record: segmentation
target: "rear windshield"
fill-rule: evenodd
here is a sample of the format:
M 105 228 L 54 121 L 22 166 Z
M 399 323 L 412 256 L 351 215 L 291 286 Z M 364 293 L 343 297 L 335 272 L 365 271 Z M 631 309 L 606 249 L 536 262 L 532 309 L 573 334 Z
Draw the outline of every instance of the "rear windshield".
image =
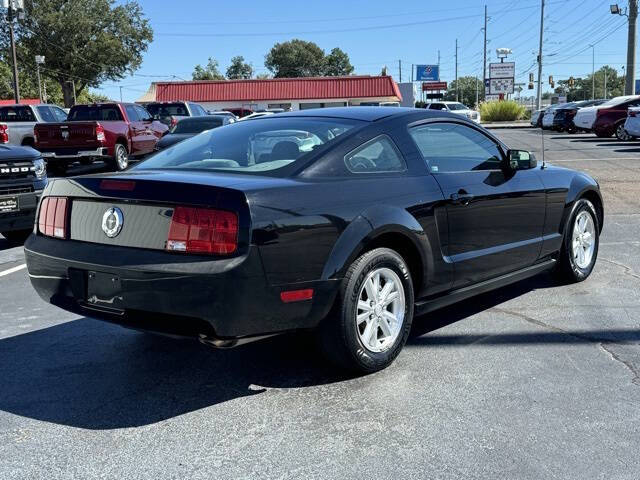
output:
M 173 129 L 171 133 L 182 134 L 199 133 L 203 131 L 219 127 L 223 124 L 223 118 L 219 117 L 206 118 L 198 117 L 198 120 L 185 119 L 180 121 Z
M 241 173 L 260 173 L 280 169 L 300 159 L 307 158 L 318 147 L 329 143 L 339 136 L 355 127 L 367 123 L 357 120 L 307 117 L 283 117 L 271 116 L 246 122 L 239 122 L 212 130 L 188 139 L 158 153 L 138 165 L 133 169 L 182 169 L 216 171 L 225 171 Z
M 116 121 L 123 120 L 120 110 L 117 105 L 79 105 L 72 107 L 67 118 L 68 121 Z
M 450 110 L 468 110 L 469 108 L 463 104 L 459 103 L 449 103 L 448 106 Z
M 189 113 L 184 103 L 179 102 L 175 103 L 149 104 L 145 105 L 146 109 L 154 116 L 158 115 L 158 116 L 162 117 L 173 116 L 189 116 Z
M 621 97 L 616 97 L 605 102 L 600 105 L 605 107 L 618 105 L 634 99 L 640 97 L 630 96 L 619 96 Z
M 37 121 L 30 107 L 26 106 L 7 106 L 5 107 L 0 107 L 0 121 L 5 122 L 32 122 Z

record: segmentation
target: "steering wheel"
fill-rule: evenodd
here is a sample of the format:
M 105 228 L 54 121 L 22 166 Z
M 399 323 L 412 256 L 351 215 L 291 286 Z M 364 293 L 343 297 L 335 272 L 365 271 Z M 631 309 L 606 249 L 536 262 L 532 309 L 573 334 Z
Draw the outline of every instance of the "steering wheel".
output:
M 356 171 L 364 171 L 372 168 L 376 170 L 377 166 L 371 159 L 365 157 L 359 156 L 355 156 L 357 157 L 352 158 L 350 162 L 352 169 Z

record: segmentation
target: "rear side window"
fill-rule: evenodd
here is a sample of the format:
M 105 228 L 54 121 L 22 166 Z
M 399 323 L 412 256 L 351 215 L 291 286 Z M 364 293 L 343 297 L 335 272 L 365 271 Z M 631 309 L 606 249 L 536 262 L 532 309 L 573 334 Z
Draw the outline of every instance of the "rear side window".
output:
M 80 105 L 72 107 L 69 113 L 67 120 L 72 121 L 118 121 L 123 120 L 120 110 L 117 105 L 108 105 Z
M 46 106 L 38 106 L 36 108 L 41 118 L 46 122 L 56 122 L 57 120 L 55 116 L 51 110 L 50 107 Z
M 59 107 L 53 106 L 49 108 L 51 109 L 51 110 L 55 116 L 57 122 L 62 122 L 66 120 L 67 118 L 67 113 Z
M 35 122 L 36 119 L 30 107 L 26 106 L 8 106 L 0 108 L 0 121 L 5 122 Z
M 482 133 L 470 127 L 460 124 L 443 122 L 414 127 L 410 129 L 410 133 L 422 155 L 429 165 L 431 172 L 436 173 L 499 169 L 501 165 L 502 155 L 500 148 L 493 140 Z
M 172 133 L 181 134 L 186 134 L 199 133 L 203 131 L 208 130 L 222 126 L 224 118 L 215 116 L 210 116 L 206 118 L 194 120 L 188 119 L 181 120 L 173 129 Z
M 136 122 L 140 121 L 140 119 L 136 110 L 134 106 L 135 105 L 125 105 L 125 108 L 127 116 L 130 122 Z
M 150 113 L 144 108 L 138 105 L 134 105 L 134 107 L 137 113 L 140 120 L 143 121 L 151 121 L 152 117 Z
M 197 104 L 191 103 L 190 105 L 192 112 L 195 116 L 203 116 L 207 115 L 207 113 L 201 106 Z
M 399 151 L 391 139 L 385 135 L 380 135 L 357 148 L 345 156 L 345 164 L 348 170 L 353 173 L 367 173 L 400 172 L 406 170 L 406 165 Z

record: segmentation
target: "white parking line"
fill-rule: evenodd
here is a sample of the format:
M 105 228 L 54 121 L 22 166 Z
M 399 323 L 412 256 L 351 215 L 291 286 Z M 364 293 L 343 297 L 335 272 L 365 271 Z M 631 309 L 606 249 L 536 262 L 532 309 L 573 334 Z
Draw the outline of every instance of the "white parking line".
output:
M 0 271 L 0 277 L 5 276 L 10 274 L 21 270 L 25 268 L 26 268 L 26 264 L 22 264 L 20 265 L 19 265 L 3 271 Z

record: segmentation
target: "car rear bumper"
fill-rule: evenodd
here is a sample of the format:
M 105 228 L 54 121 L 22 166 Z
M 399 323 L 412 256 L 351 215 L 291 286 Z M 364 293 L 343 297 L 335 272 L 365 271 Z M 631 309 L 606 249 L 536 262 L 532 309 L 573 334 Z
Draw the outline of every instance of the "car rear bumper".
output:
M 151 251 L 49 238 L 32 234 L 25 244 L 25 253 L 30 280 L 38 293 L 44 300 L 74 313 L 119 324 L 126 327 L 181 336 L 205 336 L 213 338 L 242 338 L 316 326 L 327 313 L 335 297 L 338 283 L 334 281 L 306 282 L 302 284 L 275 286 L 268 284 L 257 248 L 250 248 L 247 254 L 234 258 L 213 260 L 209 257 L 185 255 L 161 251 Z M 281 291 L 314 288 L 314 299 L 293 303 L 283 303 L 280 298 Z
M 629 117 L 625 122 L 624 127 L 628 134 L 635 137 L 640 137 L 640 117 Z
M 87 149 L 89 150 L 68 148 L 57 150 L 45 150 L 41 151 L 42 157 L 47 160 L 70 160 L 86 158 L 92 158 L 109 157 L 108 147 L 100 147 L 95 149 Z
M 29 230 L 33 229 L 37 207 L 42 190 L 37 191 L 12 195 L 0 195 L 0 200 L 10 197 L 17 197 L 19 211 L 0 213 L 0 232 L 6 232 L 24 230 Z

